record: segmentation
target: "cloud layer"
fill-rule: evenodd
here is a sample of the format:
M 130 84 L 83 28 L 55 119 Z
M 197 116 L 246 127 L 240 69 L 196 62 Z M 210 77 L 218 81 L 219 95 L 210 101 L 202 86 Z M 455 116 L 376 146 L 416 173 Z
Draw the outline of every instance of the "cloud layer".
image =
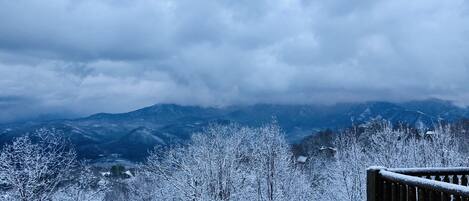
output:
M 82 115 L 97 112 L 121 112 L 157 103 L 172 103 L 198 105 L 218 105 L 264 103 L 330 103 L 346 101 L 383 100 L 399 101 L 434 97 L 452 100 L 465 105 L 469 104 L 469 2 L 462 0 L 439 1 L 435 0 L 348 1 L 330 0 L 279 0 L 275 1 L 219 0 L 194 1 L 186 0 L 27 0 L 0 0 L 0 110 L 0 122 L 13 120 L 43 113 L 73 113 Z

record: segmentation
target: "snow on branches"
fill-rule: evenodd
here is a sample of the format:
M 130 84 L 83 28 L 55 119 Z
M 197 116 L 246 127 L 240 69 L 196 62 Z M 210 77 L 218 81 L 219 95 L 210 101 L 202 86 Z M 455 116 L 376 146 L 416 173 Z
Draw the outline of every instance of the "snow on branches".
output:
M 137 187 L 136 195 L 142 200 L 307 200 L 310 196 L 312 191 L 306 177 L 296 168 L 289 146 L 285 141 L 279 127 L 275 125 L 269 125 L 259 128 L 240 127 L 233 125 L 226 126 L 220 125 L 215 125 L 205 129 L 202 133 L 196 134 L 192 137 L 192 141 L 189 145 L 175 148 L 163 152 L 157 151 L 152 153 L 143 167 L 143 172 L 139 175 L 147 179 L 140 179 L 140 185 L 142 181 L 153 182 L 153 188 L 144 190 Z
M 10 144 L 4 146 L 0 155 L 0 182 L 5 188 L 11 199 L 26 201 L 34 200 L 41 201 L 50 199 L 60 185 L 69 180 L 72 176 L 71 172 L 76 164 L 76 154 L 74 150 L 67 146 L 66 141 L 48 130 L 40 129 L 34 135 L 18 137 Z

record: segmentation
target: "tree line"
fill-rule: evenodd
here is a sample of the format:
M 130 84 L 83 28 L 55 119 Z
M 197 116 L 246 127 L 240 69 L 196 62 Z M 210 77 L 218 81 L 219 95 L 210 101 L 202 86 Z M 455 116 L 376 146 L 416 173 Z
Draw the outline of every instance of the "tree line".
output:
M 170 147 L 155 147 L 146 160 L 137 166 L 132 177 L 115 181 L 101 177 L 93 173 L 91 165 L 83 161 L 79 161 L 73 148 L 63 139 L 58 131 L 40 129 L 34 134 L 16 138 L 12 143 L 3 146 L 0 156 L 0 199 L 5 200 L 35 201 L 64 200 L 140 200 L 144 201 L 163 200 L 218 201 L 241 200 L 277 201 L 290 200 L 365 200 L 366 178 L 365 172 L 367 167 L 377 165 L 389 167 L 438 167 L 467 165 L 468 154 L 461 149 L 460 130 L 454 129 L 449 125 L 437 127 L 430 132 L 404 127 L 396 127 L 386 121 L 381 120 L 345 130 L 333 136 L 333 144 L 320 150 L 311 149 L 306 152 L 307 160 L 298 162 L 292 152 L 292 148 L 285 140 L 281 128 L 275 123 L 256 128 L 233 125 L 213 125 L 206 128 L 201 132 L 193 134 L 189 143 Z

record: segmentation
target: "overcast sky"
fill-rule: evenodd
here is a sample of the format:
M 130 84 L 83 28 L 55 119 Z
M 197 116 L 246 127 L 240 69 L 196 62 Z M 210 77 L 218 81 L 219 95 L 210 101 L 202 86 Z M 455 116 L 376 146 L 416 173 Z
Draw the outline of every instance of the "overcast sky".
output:
M 469 105 L 469 1 L 461 0 L 304 0 L 200 0 L 0 0 L 0 122 L 29 117 L 43 113 L 71 113 L 83 115 L 99 112 L 123 112 L 158 103 L 171 103 L 210 106 L 261 103 L 328 103 L 373 100 L 399 101 L 430 98 L 443 98 L 464 105 Z

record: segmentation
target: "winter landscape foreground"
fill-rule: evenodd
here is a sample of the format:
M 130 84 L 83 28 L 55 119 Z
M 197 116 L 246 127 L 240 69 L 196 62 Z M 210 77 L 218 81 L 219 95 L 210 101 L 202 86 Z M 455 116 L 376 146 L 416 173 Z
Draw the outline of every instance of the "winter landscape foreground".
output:
M 109 172 L 103 171 L 84 160 L 79 160 L 75 150 L 56 130 L 40 129 L 28 135 L 16 138 L 13 142 L 3 146 L 0 157 L 0 168 L 1 196 L 2 200 L 155 200 L 341 200 L 355 201 L 366 199 L 366 167 L 374 165 L 389 167 L 440 167 L 467 166 L 468 153 L 464 146 L 468 122 L 440 125 L 431 129 L 421 130 L 406 126 L 393 124 L 379 118 L 364 124 L 346 129 L 337 134 L 332 134 L 333 146 L 316 149 L 301 148 L 301 156 L 293 152 L 293 148 L 285 141 L 281 128 L 274 122 L 257 128 L 235 125 L 210 125 L 201 132 L 193 134 L 189 143 L 168 148 L 156 147 L 143 162 L 127 170 L 121 166 L 112 166 Z

